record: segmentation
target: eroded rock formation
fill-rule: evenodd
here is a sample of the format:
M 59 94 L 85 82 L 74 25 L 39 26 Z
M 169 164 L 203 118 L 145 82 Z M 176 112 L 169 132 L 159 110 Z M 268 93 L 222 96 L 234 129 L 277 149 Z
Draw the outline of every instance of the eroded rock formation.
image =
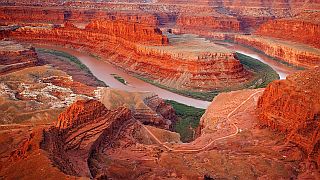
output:
M 35 66 L 39 61 L 37 54 L 34 48 L 30 46 L 23 45 L 16 42 L 10 41 L 0 41 L 0 74 L 1 74 L 15 70 L 20 69 L 27 67 Z
M 42 52 L 36 52 L 34 47 L 26 44 L 22 44 L 12 41 L 0 41 L 0 51 L 1 55 L 0 60 L 0 109 L 0 124 L 20 123 L 27 121 L 37 123 L 48 123 L 52 122 L 63 108 L 69 105 L 78 99 L 90 99 L 96 96 L 95 91 L 99 85 L 104 86 L 100 83 L 89 74 L 83 74 L 83 70 L 64 59 L 62 60 L 55 56 L 44 56 Z M 69 67 L 62 69 L 65 71 L 58 70 L 52 67 L 50 62 L 54 62 L 56 67 Z M 75 81 L 72 77 L 75 73 L 76 71 L 78 81 Z
M 306 44 L 308 44 L 317 48 L 320 48 L 320 25 L 319 21 L 318 24 L 309 20 L 314 19 L 315 22 L 320 17 L 319 15 L 315 15 L 308 20 L 300 19 L 287 19 L 271 20 L 261 25 L 258 29 L 256 33 L 260 35 L 274 37 L 291 41 L 294 41 Z M 319 16 L 318 18 L 316 17 Z
M 301 67 L 312 68 L 320 65 L 320 50 L 311 46 L 309 46 L 293 42 L 285 41 L 277 39 L 264 36 L 246 35 L 237 35 L 233 38 L 235 42 L 246 45 L 262 52 L 272 57 L 279 59 L 284 62 Z
M 177 42 L 173 43 L 168 42 L 168 38 L 160 33 L 161 31 L 153 27 L 120 21 L 105 21 L 97 20 L 87 25 L 85 29 L 80 29 L 67 22 L 63 27 L 54 28 L 28 27 L 23 27 L 12 32 L 10 37 L 16 39 L 33 42 L 47 43 L 71 46 L 75 48 L 81 48 L 90 52 L 104 56 L 112 63 L 125 69 L 148 78 L 165 85 L 179 89 L 204 90 L 210 90 L 223 87 L 236 85 L 247 81 L 250 75 L 243 67 L 232 52 L 217 46 L 218 52 L 213 47 L 209 52 L 202 49 L 195 51 L 185 48 L 181 44 L 186 41 L 183 38 Z M 205 46 L 208 42 L 203 42 Z M 199 40 L 191 40 L 197 42 Z
M 123 127 L 125 125 L 132 119 L 131 113 L 129 109 L 122 107 L 112 111 L 108 110 L 102 103 L 94 100 L 87 101 L 79 101 L 71 106 L 59 116 L 57 127 L 53 127 L 44 133 L 44 138 L 41 146 L 44 150 L 48 151 L 53 162 L 55 162 L 64 173 L 71 175 L 88 177 L 92 177 L 93 170 L 90 170 L 90 159 L 93 153 L 100 151 L 101 146 L 112 146 L 112 142 L 117 138 Z
M 142 24 L 155 25 L 158 23 L 156 17 L 147 13 L 140 12 L 138 13 L 133 12 L 131 13 L 112 11 L 113 12 L 108 12 L 97 9 L 84 9 L 56 7 L 45 7 L 23 6 L 0 6 L 0 24 L 10 24 L 14 23 L 21 24 L 35 24 L 39 23 L 46 24 L 61 24 L 67 21 L 71 21 L 75 23 L 80 26 L 84 25 L 91 21 L 95 19 L 100 18 L 111 20 L 121 20 L 131 22 L 137 22 Z
M 106 113 L 106 108 L 100 102 L 92 100 L 87 101 L 81 100 L 83 101 L 78 101 L 73 104 L 69 107 L 62 113 L 59 115 L 58 120 L 56 127 L 60 129 L 65 129 L 75 127 L 88 122 L 91 119 L 95 119 L 100 117 L 104 114 Z
M 239 21 L 235 18 L 231 17 L 221 17 L 208 14 L 201 16 L 202 15 L 197 15 L 197 16 L 189 14 L 190 15 L 183 15 L 183 14 L 178 17 L 176 26 L 177 25 L 181 30 L 179 31 L 186 31 L 186 32 L 198 34 L 197 31 L 201 32 L 202 31 L 206 32 L 215 31 L 240 32 L 240 25 Z
M 99 90 L 100 97 L 99 99 L 107 108 L 112 110 L 122 106 L 126 107 L 131 110 L 134 118 L 144 124 L 154 126 L 158 128 L 166 129 L 168 130 L 172 128 L 172 124 L 176 122 L 177 118 L 174 109 L 170 105 L 166 104 L 164 100 L 160 98 L 156 95 L 152 93 L 144 92 L 129 92 L 108 88 L 104 88 Z
M 288 76 L 286 80 L 276 81 L 269 85 L 260 99 L 259 98 L 258 107 L 260 112 L 259 116 L 261 123 L 286 134 L 288 140 L 297 144 L 304 149 L 307 155 L 312 159 L 320 163 L 319 158 L 320 154 L 319 150 L 320 138 L 320 126 L 319 122 L 320 118 L 320 93 L 318 85 L 320 82 L 320 69 L 318 68 L 312 70 L 301 72 Z

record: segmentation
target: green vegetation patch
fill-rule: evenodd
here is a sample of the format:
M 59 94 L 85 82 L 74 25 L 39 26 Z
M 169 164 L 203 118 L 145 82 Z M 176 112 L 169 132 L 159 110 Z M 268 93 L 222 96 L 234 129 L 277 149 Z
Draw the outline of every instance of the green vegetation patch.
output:
M 178 133 L 179 133 L 181 137 L 181 141 L 185 142 L 189 142 L 193 140 L 195 135 L 196 130 L 199 125 L 200 119 L 205 112 L 205 109 L 196 108 L 194 107 L 179 103 L 175 101 L 170 100 L 166 100 L 166 103 L 170 104 L 175 110 L 178 117 L 177 121 L 173 125 L 173 130 Z
M 250 83 L 245 84 L 243 88 L 262 88 L 266 87 L 269 83 L 280 78 L 276 71 L 274 70 L 268 65 L 258 60 L 246 55 L 240 53 L 236 53 L 239 60 L 241 64 L 243 64 L 246 69 L 251 70 L 254 74 L 255 79 L 249 82 Z
M 55 50 L 49 49 L 37 48 L 37 52 L 41 53 L 45 53 L 50 54 L 64 58 L 71 62 L 72 62 L 78 66 L 78 68 L 82 70 L 96 78 L 96 81 L 100 83 L 102 85 L 106 87 L 108 87 L 105 83 L 94 76 L 88 67 L 81 62 L 78 58 L 67 53 L 62 51 Z
M 246 69 L 254 73 L 254 78 L 253 78 L 248 82 L 242 85 L 236 87 L 220 89 L 221 90 L 216 90 L 204 92 L 189 91 L 185 90 L 180 90 L 163 85 L 156 82 L 150 79 L 136 75 L 135 78 L 136 77 L 144 81 L 166 90 L 185 96 L 197 99 L 208 101 L 212 101 L 212 99 L 220 93 L 223 92 L 228 92 L 236 90 L 245 89 L 249 89 L 262 88 L 266 87 L 269 83 L 280 78 L 276 71 L 273 70 L 269 65 L 265 64 L 258 60 L 243 54 L 237 53 L 237 56 L 241 64 L 243 64 Z
M 98 60 L 101 60 L 101 57 L 95 54 L 90 53 L 89 56 L 94 58 Z
M 125 82 L 125 78 L 124 80 L 121 76 L 119 76 L 116 74 L 111 74 L 114 78 L 123 84 L 126 85 L 128 84 L 126 80 Z
M 252 50 L 252 51 L 262 54 L 275 61 L 284 65 L 292 68 L 298 70 L 305 70 L 306 68 L 292 64 L 290 63 L 275 57 L 273 57 L 265 53 L 265 52 L 251 46 L 244 44 L 229 40 L 225 40 L 225 42 L 228 42 L 241 45 L 242 46 Z
M 161 88 L 172 92 L 178 94 L 188 97 L 190 97 L 196 99 L 208 101 L 212 101 L 213 98 L 221 92 L 217 90 L 216 91 L 200 92 L 184 90 L 181 90 L 173 88 L 163 85 L 145 77 L 144 77 L 137 75 L 133 75 L 137 78 L 151 84 Z

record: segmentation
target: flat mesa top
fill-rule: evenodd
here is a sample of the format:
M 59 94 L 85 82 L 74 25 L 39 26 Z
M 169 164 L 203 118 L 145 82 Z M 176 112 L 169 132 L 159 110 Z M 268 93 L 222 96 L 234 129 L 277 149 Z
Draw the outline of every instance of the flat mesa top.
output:
M 29 46 L 24 46 L 16 42 L 12 41 L 0 41 L 0 52 L 17 52 L 27 50 L 31 49 L 30 48 Z
M 204 55 L 208 55 L 209 54 L 213 55 L 217 54 L 226 55 L 231 55 L 235 52 L 222 46 L 209 41 L 204 38 L 199 37 L 198 35 L 188 34 L 178 35 L 166 33 L 164 33 L 169 39 L 169 45 L 167 46 L 144 46 L 145 48 L 150 49 L 174 56 L 184 59 L 188 59 L 195 60 Z

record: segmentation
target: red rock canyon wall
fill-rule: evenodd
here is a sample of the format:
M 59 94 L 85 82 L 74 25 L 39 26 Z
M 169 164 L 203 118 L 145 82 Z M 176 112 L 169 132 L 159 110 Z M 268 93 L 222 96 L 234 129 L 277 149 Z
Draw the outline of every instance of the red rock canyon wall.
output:
M 259 116 L 261 123 L 286 134 L 288 139 L 289 140 L 297 144 L 305 150 L 310 157 L 317 160 L 319 165 L 320 147 L 319 149 L 320 141 L 320 122 L 319 124 L 320 116 L 320 92 L 317 84 L 320 84 L 320 69 L 318 68 L 312 70 L 301 72 L 288 76 L 286 80 L 276 81 L 273 82 L 266 88 L 264 93 L 259 100 L 258 107 L 260 114 Z

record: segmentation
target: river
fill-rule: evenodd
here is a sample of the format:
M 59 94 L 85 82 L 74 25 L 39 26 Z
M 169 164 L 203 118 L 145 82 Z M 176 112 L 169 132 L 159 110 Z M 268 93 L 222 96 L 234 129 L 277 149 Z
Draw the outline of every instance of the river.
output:
M 85 65 L 89 68 L 92 74 L 112 88 L 123 90 L 131 92 L 143 91 L 148 92 L 152 92 L 156 94 L 160 97 L 164 99 L 173 100 L 180 103 L 199 108 L 205 109 L 209 106 L 210 102 L 191 98 L 176 94 L 143 81 L 130 75 L 122 70 L 118 69 L 113 65 L 105 61 L 97 59 L 85 53 L 80 52 L 72 49 L 54 46 L 42 45 L 36 45 L 36 47 L 48 49 L 52 49 L 62 51 L 72 55 L 76 57 Z M 115 74 L 123 78 L 123 79 L 129 84 L 125 85 L 114 78 L 111 74 Z
M 293 73 L 297 71 L 297 70 L 291 67 L 289 67 L 286 65 L 276 61 L 266 55 L 257 52 L 253 50 L 243 46 L 237 44 L 229 43 L 220 43 L 218 44 L 222 44 L 227 48 L 242 54 L 249 56 L 262 62 L 269 65 L 269 66 L 279 74 L 280 78 L 281 79 L 285 79 L 288 75 Z
M 195 107 L 205 109 L 209 106 L 210 102 L 191 98 L 176 94 L 143 81 L 130 75 L 122 70 L 107 62 L 93 57 L 88 54 L 77 51 L 72 49 L 55 46 L 41 45 L 36 45 L 36 47 L 51 49 L 62 51 L 72 55 L 76 57 L 85 65 L 89 68 L 92 74 L 112 88 L 123 90 L 131 92 L 139 91 L 152 92 L 156 94 L 160 97 L 164 99 L 173 100 L 178 102 L 184 104 Z M 231 49 L 254 58 L 269 65 L 279 74 L 281 79 L 284 79 L 290 73 L 294 72 L 294 70 L 265 56 L 247 48 L 234 44 L 226 43 L 227 48 Z M 123 78 L 128 84 L 126 85 L 120 82 L 114 78 L 111 74 L 115 74 Z

